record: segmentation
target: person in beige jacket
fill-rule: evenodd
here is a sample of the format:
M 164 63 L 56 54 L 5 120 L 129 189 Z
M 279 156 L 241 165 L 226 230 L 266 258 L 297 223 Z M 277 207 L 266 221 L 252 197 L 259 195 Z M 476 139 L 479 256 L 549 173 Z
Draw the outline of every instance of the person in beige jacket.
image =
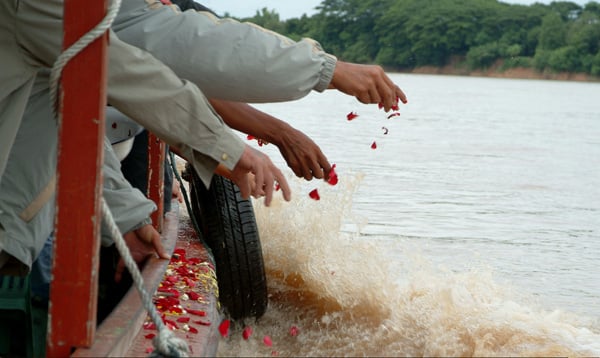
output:
M 193 84 L 178 77 L 166 66 L 148 53 L 121 41 L 111 32 L 109 51 L 108 92 L 108 102 L 153 132 L 171 146 L 176 147 L 191 164 L 205 184 L 209 185 L 212 175 L 217 169 L 231 178 L 240 188 L 244 196 L 264 197 L 267 204 L 272 200 L 275 182 L 280 183 L 285 200 L 289 200 L 291 195 L 287 181 L 280 170 L 274 166 L 268 157 L 244 143 L 222 120 L 211 107 L 203 93 Z M 0 183 L 6 182 L 5 172 L 10 155 L 17 155 L 11 162 L 17 162 L 21 153 L 13 148 L 30 95 L 48 91 L 48 84 L 36 79 L 41 70 L 50 68 L 62 49 L 62 20 L 63 2 L 59 0 L 38 1 L 30 0 L 10 0 L 0 2 L 0 62 L 3 68 L 0 74 Z M 51 184 L 54 170 L 48 170 L 32 182 L 15 180 L 22 185 L 32 184 L 32 188 L 24 188 L 20 193 L 7 193 L 7 208 L 0 208 L 0 268 L 9 262 L 13 272 L 28 273 L 32 262 L 38 255 L 47 237 L 42 235 L 21 236 L 15 227 L 23 228 L 23 232 L 37 231 L 32 223 L 37 221 L 38 213 L 31 213 L 31 220 L 26 221 L 19 218 L 19 214 L 29 207 L 44 188 Z M 52 117 L 39 120 L 53 121 Z

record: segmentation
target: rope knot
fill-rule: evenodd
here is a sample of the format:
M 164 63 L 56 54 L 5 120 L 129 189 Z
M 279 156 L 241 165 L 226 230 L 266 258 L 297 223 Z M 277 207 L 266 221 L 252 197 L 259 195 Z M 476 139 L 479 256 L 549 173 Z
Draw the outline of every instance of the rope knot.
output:
M 188 345 L 186 341 L 176 337 L 172 331 L 168 329 L 162 329 L 158 334 L 153 340 L 153 343 L 155 350 L 151 353 L 150 357 L 154 358 L 163 357 L 189 357 L 189 349 Z

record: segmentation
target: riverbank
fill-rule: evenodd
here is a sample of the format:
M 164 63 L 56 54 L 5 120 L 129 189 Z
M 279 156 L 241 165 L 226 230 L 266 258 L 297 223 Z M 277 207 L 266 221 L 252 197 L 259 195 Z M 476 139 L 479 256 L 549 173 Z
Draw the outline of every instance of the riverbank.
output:
M 443 67 L 426 66 L 413 69 L 410 73 L 419 74 L 428 74 L 451 75 L 464 76 L 487 77 L 502 78 L 525 79 L 555 80 L 566 81 L 600 82 L 600 77 L 582 73 L 563 73 L 541 72 L 531 68 L 516 67 L 516 68 L 502 69 L 501 64 L 497 64 L 485 70 L 469 70 L 466 65 L 454 64 L 450 64 Z

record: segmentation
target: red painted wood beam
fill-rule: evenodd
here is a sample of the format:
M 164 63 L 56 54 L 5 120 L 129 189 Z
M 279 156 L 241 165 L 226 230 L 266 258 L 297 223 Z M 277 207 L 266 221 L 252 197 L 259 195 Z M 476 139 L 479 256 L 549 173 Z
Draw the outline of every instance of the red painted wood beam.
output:
M 55 229 L 56 237 L 54 249 L 53 278 L 51 287 L 47 352 L 48 357 L 62 357 L 70 355 L 74 347 L 90 346 L 93 341 L 96 327 L 97 292 L 101 217 L 99 200 L 102 190 L 101 168 L 103 160 L 104 114 L 106 103 L 107 33 L 71 60 L 63 72 L 60 96 L 62 116 L 60 130 L 57 196 L 57 209 Z M 65 0 L 63 49 L 69 46 L 102 20 L 106 12 L 106 1 L 89 1 Z
M 164 178 L 165 152 L 165 143 L 160 140 L 157 136 L 149 132 L 148 145 L 148 190 L 147 195 L 149 199 L 154 201 L 158 209 L 151 216 L 153 224 L 158 231 L 162 233 L 164 206 Z

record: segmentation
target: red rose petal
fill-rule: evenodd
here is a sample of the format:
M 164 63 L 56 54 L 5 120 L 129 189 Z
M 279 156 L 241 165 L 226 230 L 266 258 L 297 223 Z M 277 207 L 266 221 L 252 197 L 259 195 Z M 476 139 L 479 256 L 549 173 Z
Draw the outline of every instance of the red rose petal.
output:
M 253 332 L 252 328 L 250 326 L 246 326 L 248 327 L 245 327 L 242 333 L 243 337 L 244 340 L 248 340 L 252 334 Z
M 190 314 L 199 316 L 204 317 L 206 316 L 206 312 L 201 310 L 187 309 L 185 310 Z
M 337 185 L 338 181 L 339 181 L 338 178 L 337 174 L 333 174 L 335 175 L 330 175 L 329 179 L 328 180 L 328 184 L 332 185 L 333 186 Z
M 384 107 L 383 103 L 379 103 L 378 106 L 379 109 L 382 109 Z
M 165 325 L 170 329 L 179 329 L 179 328 L 175 321 L 170 320 L 166 319 L 163 319 Z
M 194 328 L 196 327 L 190 326 L 189 327 L 189 332 L 195 334 L 197 334 L 199 332 L 198 329 Z
M 251 140 L 255 139 L 255 137 L 251 135 L 247 135 L 247 140 Z
M 310 198 L 314 199 L 312 200 L 318 200 L 316 201 L 320 200 L 320 196 L 317 189 L 312 190 L 309 194 Z
M 298 328 L 295 326 L 291 326 L 289 332 L 289 334 L 293 337 L 297 336 L 299 332 Z
M 268 336 L 264 336 L 263 341 L 265 345 L 271 347 L 272 345 L 272 341 L 270 337 Z
M 197 293 L 193 291 L 190 291 L 187 293 L 190 300 L 197 301 L 201 296 Z
M 351 112 L 347 114 L 347 120 L 350 121 L 358 117 L 358 114 L 355 112 Z
M 146 334 L 144 337 L 147 339 L 151 339 L 155 337 L 155 334 L 151 333 L 150 334 Z
M 327 181 L 330 185 L 335 186 L 338 182 L 338 176 L 336 172 L 335 173 L 336 164 L 333 164 L 330 172 L 329 173 L 328 181 Z
M 377 149 L 377 143 L 374 141 L 371 146 L 371 149 Z
M 176 321 L 180 323 L 188 323 L 190 321 L 190 317 L 178 317 Z
M 402 115 L 398 112 L 395 112 L 391 114 L 387 117 L 389 119 L 393 117 L 399 116 Z
M 280 184 L 278 183 L 276 183 L 275 187 L 275 191 L 279 191 L 281 188 Z
M 211 322 L 207 321 L 203 321 L 197 320 L 199 321 L 194 321 L 194 323 L 205 326 L 210 326 L 211 324 Z
M 229 332 L 230 322 L 228 319 L 226 319 L 222 321 L 218 328 L 220 333 L 223 336 L 221 337 L 225 337 L 227 336 Z

